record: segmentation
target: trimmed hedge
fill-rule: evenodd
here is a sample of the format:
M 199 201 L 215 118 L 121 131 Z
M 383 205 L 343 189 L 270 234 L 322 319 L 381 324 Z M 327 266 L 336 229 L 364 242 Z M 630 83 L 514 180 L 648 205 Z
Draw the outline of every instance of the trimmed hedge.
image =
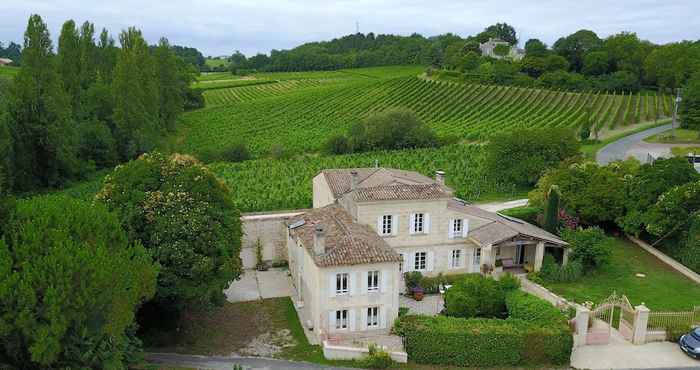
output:
M 410 358 L 417 363 L 474 367 L 512 366 L 519 365 L 560 365 L 569 363 L 573 341 L 565 316 L 557 309 L 545 301 L 520 291 L 512 291 L 506 295 L 506 305 L 509 315 L 507 319 L 460 318 L 444 316 L 437 317 L 409 315 L 398 318 L 393 331 L 404 338 L 406 350 Z

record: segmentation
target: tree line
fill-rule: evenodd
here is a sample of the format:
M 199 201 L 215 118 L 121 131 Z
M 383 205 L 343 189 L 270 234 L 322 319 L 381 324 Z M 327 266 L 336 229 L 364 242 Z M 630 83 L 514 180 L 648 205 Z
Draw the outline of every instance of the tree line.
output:
M 190 95 L 189 86 L 192 76 L 187 64 L 174 53 L 166 38 L 161 39 L 157 46 L 150 47 L 138 29 L 131 27 L 118 34 L 119 46 L 104 28 L 98 35 L 93 24 L 87 21 L 78 27 L 72 19 L 63 24 L 55 52 L 45 21 L 38 15 L 32 15 L 29 19 L 21 52 L 22 67 L 7 89 L 7 96 L 0 104 L 0 176 L 5 183 L 5 187 L 16 192 L 24 192 L 60 186 L 70 181 L 79 179 L 97 169 L 108 168 L 153 149 L 159 138 L 175 129 L 177 115 L 182 112 Z
M 13 42 L 9 42 L 6 47 L 1 41 L 0 44 L 0 58 L 5 58 L 13 60 L 13 65 L 19 66 L 21 62 L 21 46 Z

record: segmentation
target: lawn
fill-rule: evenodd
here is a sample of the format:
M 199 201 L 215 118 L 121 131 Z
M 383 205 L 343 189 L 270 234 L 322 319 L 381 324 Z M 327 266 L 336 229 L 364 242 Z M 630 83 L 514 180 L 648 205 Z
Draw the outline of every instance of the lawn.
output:
M 687 147 L 675 147 L 671 148 L 671 151 L 674 156 L 682 156 L 684 157 L 691 153 L 700 154 L 700 146 L 691 146 Z
M 586 158 L 595 159 L 597 152 L 605 146 L 624 137 L 646 130 L 652 128 L 670 123 L 670 119 L 662 119 L 657 122 L 647 123 L 641 123 L 637 125 L 628 126 L 614 130 L 609 130 L 605 133 L 605 137 L 601 140 L 595 141 L 591 141 L 590 143 L 582 145 L 580 150 Z
M 546 283 L 545 286 L 557 294 L 579 302 L 590 301 L 597 303 L 605 299 L 614 292 L 626 295 L 634 306 L 643 303 L 652 310 L 668 310 L 679 311 L 688 310 L 700 304 L 700 285 L 694 283 L 666 265 L 647 252 L 628 241 L 616 238 L 612 243 L 613 253 L 610 263 L 596 272 L 581 279 L 574 283 Z M 636 277 L 637 273 L 645 274 L 647 277 Z
M 654 143 L 681 144 L 700 144 L 700 133 L 696 130 L 684 129 L 676 128 L 674 133 L 671 131 L 664 132 L 650 137 L 644 140 L 647 142 Z

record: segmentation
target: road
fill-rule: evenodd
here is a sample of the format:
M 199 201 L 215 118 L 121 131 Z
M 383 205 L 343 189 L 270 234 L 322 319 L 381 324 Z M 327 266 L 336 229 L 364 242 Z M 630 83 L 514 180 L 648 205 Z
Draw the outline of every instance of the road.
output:
M 275 369 L 306 370 L 347 370 L 352 368 L 326 366 L 303 362 L 297 362 L 262 358 L 240 357 L 212 356 L 205 356 L 185 355 L 165 353 L 147 353 L 145 357 L 147 362 L 154 364 L 203 369 L 222 370 L 231 370 L 234 364 L 240 365 L 246 370 L 271 370 Z
M 528 199 L 519 199 L 510 201 L 503 202 L 487 203 L 477 204 L 473 204 L 477 207 L 485 210 L 491 212 L 497 212 L 508 209 L 527 206 L 528 202 Z
M 596 154 L 596 161 L 601 165 L 606 165 L 616 160 L 623 160 L 631 147 L 640 142 L 646 138 L 671 129 L 673 124 L 668 124 L 666 125 L 660 126 L 640 132 L 624 137 L 605 146 Z

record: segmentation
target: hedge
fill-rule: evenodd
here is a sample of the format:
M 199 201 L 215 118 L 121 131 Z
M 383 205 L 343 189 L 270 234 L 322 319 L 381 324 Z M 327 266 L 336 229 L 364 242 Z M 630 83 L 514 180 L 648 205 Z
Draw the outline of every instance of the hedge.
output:
M 483 367 L 525 365 L 559 365 L 568 363 L 573 345 L 573 340 L 564 315 L 546 301 L 519 291 L 515 291 L 507 294 L 506 303 L 509 315 L 508 319 L 459 318 L 444 316 L 433 317 L 418 315 L 407 315 L 398 319 L 394 328 L 395 333 L 405 338 L 405 349 L 410 357 L 415 363 L 475 367 Z

